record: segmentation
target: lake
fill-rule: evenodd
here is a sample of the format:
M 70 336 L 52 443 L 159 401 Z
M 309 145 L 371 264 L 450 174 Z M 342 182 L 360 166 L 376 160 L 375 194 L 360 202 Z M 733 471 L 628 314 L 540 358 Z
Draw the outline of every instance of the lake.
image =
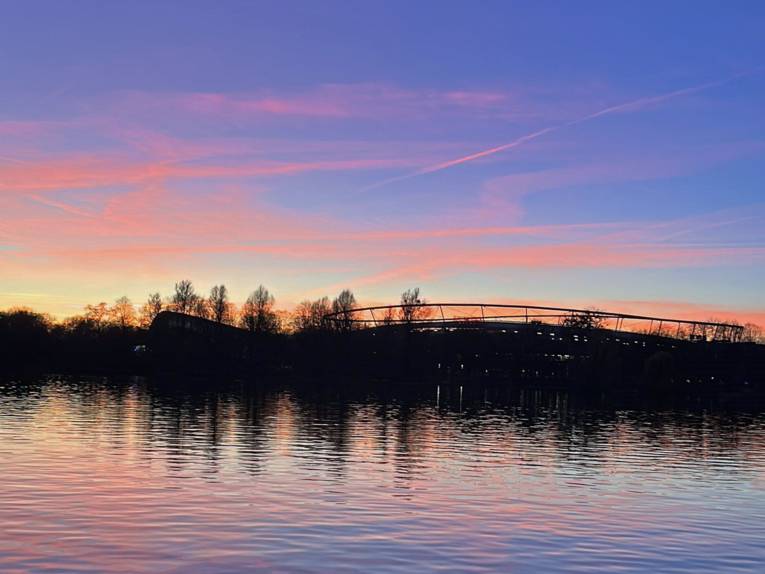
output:
M 134 379 L 48 378 L 29 382 L 0 381 L 0 571 L 5 574 L 51 572 L 145 573 L 344 572 L 765 572 L 765 413 L 754 406 L 732 408 L 710 398 L 645 405 L 636 400 L 575 399 L 565 393 L 511 388 L 342 385 L 230 384 Z

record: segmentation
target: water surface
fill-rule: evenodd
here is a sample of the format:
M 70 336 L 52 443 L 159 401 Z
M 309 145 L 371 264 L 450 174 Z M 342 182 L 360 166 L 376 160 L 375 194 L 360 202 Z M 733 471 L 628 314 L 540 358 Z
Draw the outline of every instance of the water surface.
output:
M 0 572 L 196 573 L 285 572 L 765 572 L 765 416 L 757 409 L 733 411 L 702 400 L 685 405 L 634 408 L 600 401 L 574 401 L 565 394 L 510 390 L 440 388 L 327 390 L 274 385 L 184 388 L 183 382 L 160 384 L 143 380 L 85 380 L 52 378 L 32 383 L 0 382 Z

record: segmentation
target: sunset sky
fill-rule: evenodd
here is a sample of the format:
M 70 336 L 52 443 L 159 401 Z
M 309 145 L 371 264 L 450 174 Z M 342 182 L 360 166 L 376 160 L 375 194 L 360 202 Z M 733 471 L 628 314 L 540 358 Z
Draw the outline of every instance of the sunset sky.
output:
M 362 303 L 395 302 L 403 289 L 418 285 L 430 301 L 544 302 L 699 318 L 712 315 L 765 323 L 765 7 L 763 2 L 194 2 L 0 1 L 0 309 L 20 304 L 62 316 L 78 313 L 85 304 L 127 295 L 138 304 L 153 290 L 168 296 L 175 281 L 189 277 L 201 292 L 223 281 L 237 302 L 263 282 L 283 307 L 350 287 Z

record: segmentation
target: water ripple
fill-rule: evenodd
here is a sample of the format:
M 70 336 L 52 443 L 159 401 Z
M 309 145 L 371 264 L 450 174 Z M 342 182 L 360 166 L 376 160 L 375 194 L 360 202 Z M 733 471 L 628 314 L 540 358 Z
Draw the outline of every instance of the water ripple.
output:
M 573 406 L 567 395 L 503 390 L 429 388 L 384 392 L 328 393 L 320 389 L 233 386 L 214 390 L 178 391 L 179 386 L 142 381 L 53 379 L 30 383 L 0 382 L 0 571 L 8 574 L 43 572 L 155 573 L 324 572 L 765 572 L 765 416 L 757 411 L 732 413 L 706 406 L 690 409 Z

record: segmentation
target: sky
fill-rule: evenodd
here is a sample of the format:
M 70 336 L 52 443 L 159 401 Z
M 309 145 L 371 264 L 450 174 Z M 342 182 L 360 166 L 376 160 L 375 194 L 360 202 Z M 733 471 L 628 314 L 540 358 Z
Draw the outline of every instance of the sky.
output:
M 262 283 L 273 292 L 281 308 L 350 287 L 362 303 L 395 303 L 403 290 L 417 285 L 430 301 L 551 303 L 692 318 L 733 318 L 765 324 L 765 8 L 763 2 L 374 2 L 118 2 L 0 0 L 0 309 L 21 304 L 62 317 L 81 312 L 83 305 L 126 295 L 139 304 L 154 290 L 168 296 L 177 280 L 190 278 L 201 292 L 224 282 L 237 302 Z

